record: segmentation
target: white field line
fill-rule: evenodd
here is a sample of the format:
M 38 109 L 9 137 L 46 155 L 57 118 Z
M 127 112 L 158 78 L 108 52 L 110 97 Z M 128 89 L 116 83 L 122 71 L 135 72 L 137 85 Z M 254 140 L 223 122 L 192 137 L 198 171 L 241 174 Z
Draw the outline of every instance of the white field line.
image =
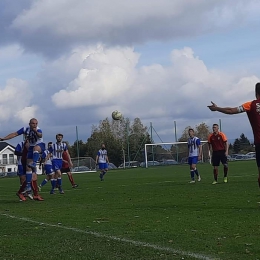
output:
M 201 254 L 194 253 L 180 250 L 168 247 L 161 247 L 157 245 L 152 244 L 134 240 L 107 235 L 101 233 L 90 231 L 83 230 L 71 227 L 68 227 L 56 224 L 51 224 L 37 221 L 27 218 L 23 217 L 19 217 L 11 215 L 5 213 L 1 213 L 0 215 L 9 218 L 27 222 L 37 224 L 42 226 L 53 227 L 76 232 L 94 236 L 99 238 L 103 238 L 121 242 L 131 244 L 137 246 L 151 248 L 159 251 L 170 252 L 168 253 L 178 254 L 182 256 L 187 256 L 195 258 L 193 259 L 210 260 L 219 260 L 219 258 L 215 258 Z

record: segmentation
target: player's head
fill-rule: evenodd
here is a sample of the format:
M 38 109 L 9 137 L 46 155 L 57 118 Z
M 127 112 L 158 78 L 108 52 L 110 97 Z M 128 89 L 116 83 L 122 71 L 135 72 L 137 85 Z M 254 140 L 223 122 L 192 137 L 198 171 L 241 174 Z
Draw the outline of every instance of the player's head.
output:
M 101 149 L 104 150 L 105 148 L 105 144 L 103 142 L 101 145 Z
M 213 124 L 212 128 L 214 133 L 217 133 L 219 130 L 219 125 L 217 124 Z
M 260 83 L 257 83 L 255 86 L 255 95 L 258 100 L 260 97 Z
M 194 135 L 194 129 L 190 128 L 189 127 L 188 133 L 190 137 L 193 137 Z
M 52 142 L 48 142 L 48 148 L 52 146 Z
M 61 142 L 63 138 L 63 134 L 59 133 L 56 135 L 56 138 L 57 142 Z
M 31 129 L 32 129 L 37 127 L 38 123 L 37 119 L 36 118 L 32 118 L 31 120 L 30 118 L 29 125 Z

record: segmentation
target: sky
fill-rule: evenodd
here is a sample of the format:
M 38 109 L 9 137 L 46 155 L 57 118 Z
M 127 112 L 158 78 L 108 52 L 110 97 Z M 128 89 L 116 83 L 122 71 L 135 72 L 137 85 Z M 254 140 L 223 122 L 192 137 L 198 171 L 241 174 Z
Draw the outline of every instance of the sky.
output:
M 212 100 L 219 105 L 235 107 L 255 98 L 254 87 L 260 78 L 259 53 L 260 2 L 256 0 L 145 0 L 140 1 L 110 0 L 91 1 L 87 0 L 12 0 L 1 0 L 0 7 L 0 135 L 2 137 L 27 125 L 32 116 L 38 119 L 40 127 L 43 131 L 44 141 L 54 141 L 56 133 L 64 133 L 64 139 L 72 144 L 76 139 L 76 127 L 78 131 L 78 138 L 86 142 L 90 136 L 93 125 L 98 125 L 100 120 L 111 117 L 112 111 L 117 110 L 132 121 L 137 117 L 149 128 L 152 124 L 154 142 L 175 142 L 175 136 L 180 137 L 185 127 L 198 125 L 203 122 L 210 126 L 214 123 L 221 123 L 221 129 L 231 141 L 237 138 L 243 133 L 252 141 L 252 132 L 245 113 L 231 116 L 209 111 L 207 107 Z M 21 140 L 18 137 L 8 142 L 14 145 Z

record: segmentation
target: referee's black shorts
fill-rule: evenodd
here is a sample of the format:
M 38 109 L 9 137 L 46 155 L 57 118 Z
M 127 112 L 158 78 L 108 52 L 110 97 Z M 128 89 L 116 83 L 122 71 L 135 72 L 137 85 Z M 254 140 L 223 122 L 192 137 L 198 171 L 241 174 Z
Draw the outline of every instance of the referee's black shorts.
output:
M 227 164 L 227 157 L 225 153 L 225 150 L 221 150 L 219 151 L 213 151 L 212 155 L 211 162 L 213 166 L 218 166 L 220 165 L 220 161 L 223 165 Z

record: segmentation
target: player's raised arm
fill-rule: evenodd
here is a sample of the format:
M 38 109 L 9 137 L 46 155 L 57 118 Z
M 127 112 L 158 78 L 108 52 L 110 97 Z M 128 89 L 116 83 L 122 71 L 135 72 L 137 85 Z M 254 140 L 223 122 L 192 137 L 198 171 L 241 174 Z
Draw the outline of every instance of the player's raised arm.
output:
M 0 138 L 0 141 L 3 141 L 11 139 L 18 136 L 18 133 L 16 132 L 12 132 L 14 133 L 11 133 L 6 136 L 2 138 Z
M 215 104 L 215 103 L 211 101 L 212 105 L 209 105 L 208 108 L 212 111 L 216 111 L 226 114 L 235 114 L 243 112 L 246 112 L 242 110 L 239 110 L 239 107 L 220 107 Z

